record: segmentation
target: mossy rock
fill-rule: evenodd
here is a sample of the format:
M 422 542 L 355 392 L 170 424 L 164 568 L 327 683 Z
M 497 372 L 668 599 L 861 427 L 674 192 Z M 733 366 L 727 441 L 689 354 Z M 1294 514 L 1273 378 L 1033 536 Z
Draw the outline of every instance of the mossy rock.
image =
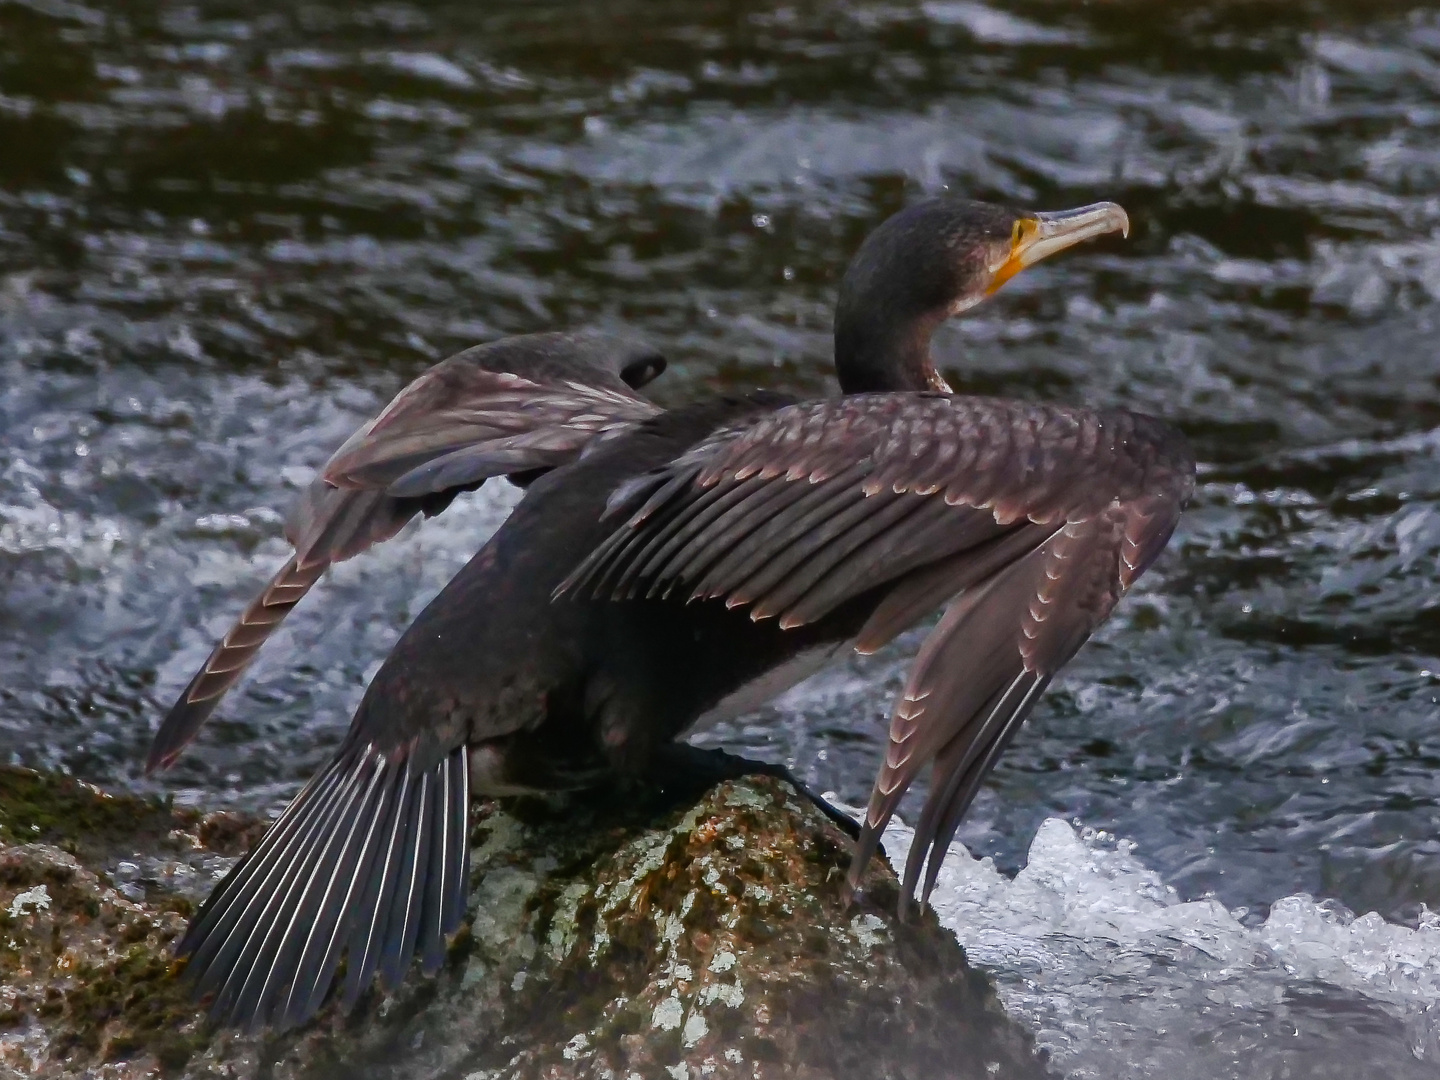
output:
M 184 925 L 184 916 L 173 910 L 151 909 L 127 900 L 69 853 L 49 844 L 0 845 L 0 1070 L 9 1067 L 21 1075 L 82 1075 L 99 1063 L 138 1060 L 169 1074 L 180 1071 L 197 1048 L 208 1041 L 199 1013 L 178 980 L 167 948 Z
M 249 1037 L 210 1029 L 190 999 L 169 952 L 191 906 L 230 862 L 224 853 L 253 838 L 256 823 L 233 815 L 217 820 L 30 774 L 24 805 L 45 805 L 44 787 L 54 783 L 56 800 L 97 801 L 67 819 L 95 825 L 99 838 L 63 828 L 67 814 L 40 822 L 46 840 L 67 843 L 79 856 L 49 843 L 11 843 L 15 830 L 0 838 L 0 1073 L 42 1077 L 317 1077 L 430 1078 L 706 1077 L 895 1078 L 1036 1078 L 1048 1075 L 1028 1036 L 1003 1014 L 986 977 L 970 969 L 952 935 L 928 916 L 903 925 L 893 919 L 896 881 L 877 860 L 855 905 L 843 903 L 848 841 L 810 804 L 783 783 L 761 778 L 721 784 L 690 807 L 625 802 L 476 806 L 469 920 L 438 977 L 413 976 L 392 996 L 371 995 L 351 1017 L 327 1009 L 308 1028 L 282 1036 Z M 107 876 L 126 851 L 145 872 L 118 885 Z M 44 885 L 49 907 L 15 900 Z M 136 831 L 127 836 L 119 805 L 127 805 Z
M 94 861 L 116 850 L 128 850 L 139 845 L 154 847 L 162 843 L 173 829 L 194 828 L 203 815 L 194 810 L 176 810 L 161 800 L 111 794 L 71 778 L 53 776 L 14 766 L 0 765 L 0 843 L 19 844 L 35 842 L 53 845 Z

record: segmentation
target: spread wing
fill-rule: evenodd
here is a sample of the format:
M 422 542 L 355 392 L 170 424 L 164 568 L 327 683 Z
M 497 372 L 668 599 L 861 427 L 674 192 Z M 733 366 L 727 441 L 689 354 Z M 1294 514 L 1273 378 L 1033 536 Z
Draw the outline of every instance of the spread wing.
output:
M 925 394 L 886 394 L 791 406 L 743 427 L 722 430 L 667 466 L 624 485 L 611 499 L 610 510 L 627 518 L 557 590 L 557 595 L 629 598 L 683 595 L 748 607 L 752 619 L 776 618 L 785 630 L 821 620 L 863 596 L 872 604 L 856 638 L 857 650 L 870 652 L 947 603 L 949 607 L 923 646 L 893 713 L 886 757 L 877 779 L 851 873 L 855 883 L 905 790 L 925 764 L 934 764 L 931 786 L 906 868 L 902 911 L 930 854 L 924 896 L 932 889 L 942 856 L 979 784 L 1049 683 L 1164 546 L 1193 487 L 1193 460 L 1182 436 L 1153 418 L 1119 411 L 1095 412 L 989 399 Z
M 593 438 L 647 419 L 660 411 L 622 380 L 620 370 L 609 371 L 598 362 L 582 362 L 578 353 L 564 366 L 547 354 L 543 368 L 513 355 L 515 339 L 507 339 L 501 368 L 489 354 L 485 366 L 478 366 L 472 349 L 435 366 L 404 388 L 376 418 L 357 431 L 327 462 L 320 475 L 332 486 L 356 490 L 379 489 L 401 500 L 463 489 L 495 476 L 552 468 L 576 457 Z M 571 342 L 580 335 L 542 335 Z
M 575 458 L 593 440 L 657 414 L 657 407 L 633 391 L 664 370 L 665 359 L 645 345 L 606 334 L 587 332 L 523 335 L 472 348 L 434 366 L 404 388 L 378 416 L 363 426 L 331 457 L 290 514 L 285 532 L 296 550 L 222 638 L 160 725 L 148 756 L 147 770 L 171 765 L 284 618 L 329 567 L 392 537 L 417 514 L 439 514 L 457 495 L 501 474 L 523 480 Z

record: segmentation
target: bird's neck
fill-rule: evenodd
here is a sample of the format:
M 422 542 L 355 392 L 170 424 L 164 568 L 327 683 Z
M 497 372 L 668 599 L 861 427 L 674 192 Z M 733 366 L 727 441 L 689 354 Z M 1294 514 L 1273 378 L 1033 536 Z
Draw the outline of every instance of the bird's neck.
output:
M 935 391 L 950 393 L 951 389 L 935 368 L 931 352 L 931 338 L 947 313 L 942 310 L 902 319 L 878 320 L 873 311 L 867 313 L 870 317 L 849 317 L 842 311 L 836 319 L 834 339 L 836 376 L 845 394 L 908 391 Z

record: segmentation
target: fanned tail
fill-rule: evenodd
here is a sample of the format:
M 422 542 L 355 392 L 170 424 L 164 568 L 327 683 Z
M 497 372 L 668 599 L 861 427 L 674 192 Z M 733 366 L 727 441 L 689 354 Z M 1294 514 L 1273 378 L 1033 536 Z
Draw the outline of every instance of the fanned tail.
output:
M 258 1030 L 267 1026 L 282 1030 L 306 1022 L 320 1008 L 333 984 L 342 955 L 348 955 L 343 1004 L 351 1009 L 379 970 L 386 987 L 396 987 L 419 952 L 425 974 L 433 974 L 443 963 L 448 938 L 459 928 L 464 915 L 469 873 L 468 815 L 469 769 L 466 747 L 453 749 L 433 767 L 417 771 L 409 760 L 365 746 L 344 750 L 300 792 L 253 850 L 229 873 L 195 917 L 176 952 L 189 960 L 186 974 L 194 979 L 197 996 L 213 995 L 210 1012 L 215 1022 Z

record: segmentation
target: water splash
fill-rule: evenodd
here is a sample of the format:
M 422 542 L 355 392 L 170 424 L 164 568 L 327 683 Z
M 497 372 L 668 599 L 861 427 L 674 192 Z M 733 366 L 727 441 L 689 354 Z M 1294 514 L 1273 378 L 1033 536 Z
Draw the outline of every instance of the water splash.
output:
M 995 974 L 1005 1006 L 1031 1024 L 1065 1076 L 1112 1080 L 1279 1076 L 1434 1076 L 1440 1060 L 1440 917 L 1426 911 L 1416 929 L 1388 922 L 1373 912 L 1357 919 L 1337 903 L 1296 894 L 1273 902 L 1268 917 L 1252 926 L 1245 909 L 1229 910 L 1214 898 L 1186 902 L 1135 854 L 1134 843 L 1050 818 L 1035 833 L 1025 866 L 1012 879 L 953 843 L 931 902 L 938 916 L 965 947 L 970 960 Z M 885 832 L 886 851 L 899 863 L 914 834 L 896 821 Z

